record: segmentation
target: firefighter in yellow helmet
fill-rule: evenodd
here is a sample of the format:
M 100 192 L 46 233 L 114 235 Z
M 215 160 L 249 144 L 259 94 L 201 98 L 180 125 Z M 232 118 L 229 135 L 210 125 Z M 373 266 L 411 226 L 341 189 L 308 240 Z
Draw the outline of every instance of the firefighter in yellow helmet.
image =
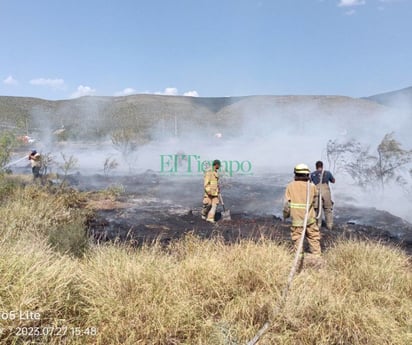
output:
M 287 185 L 285 193 L 285 203 L 283 211 L 283 215 L 284 219 L 291 217 L 292 221 L 291 232 L 291 236 L 294 243 L 295 250 L 297 250 L 299 241 L 303 231 L 304 221 L 308 202 L 308 209 L 306 235 L 306 239 L 308 240 L 310 252 L 315 255 L 321 255 L 320 238 L 320 234 L 316 219 L 315 208 L 317 208 L 318 198 L 318 191 L 314 184 L 310 182 L 310 171 L 307 165 L 303 164 L 298 164 L 294 169 L 294 180 Z M 309 194 L 309 200 L 306 199 Z
M 217 206 L 219 203 L 219 186 L 218 184 L 219 180 L 219 176 L 218 171 L 222 163 L 218 160 L 214 160 L 211 169 L 205 172 L 204 179 L 204 194 L 203 201 L 202 218 L 211 223 L 215 223 L 215 215 Z

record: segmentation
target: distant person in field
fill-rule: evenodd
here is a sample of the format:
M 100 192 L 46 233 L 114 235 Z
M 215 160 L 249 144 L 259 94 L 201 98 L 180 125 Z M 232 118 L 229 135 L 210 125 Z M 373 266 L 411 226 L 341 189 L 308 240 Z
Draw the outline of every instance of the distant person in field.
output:
M 32 150 L 29 154 L 29 158 L 28 159 L 30 160 L 32 168 L 32 171 L 34 179 L 40 178 L 41 177 L 40 173 L 41 165 L 41 156 L 36 150 Z
M 304 227 L 304 223 L 305 217 L 307 217 L 306 229 L 305 236 L 308 242 L 310 251 L 314 258 L 321 256 L 320 233 L 316 220 L 315 208 L 317 207 L 318 197 L 318 191 L 315 185 L 310 182 L 310 171 L 307 165 L 303 164 L 298 164 L 294 169 L 294 180 L 287 185 L 285 193 L 285 202 L 283 210 L 283 218 L 286 219 L 291 217 L 292 221 L 291 232 L 291 236 L 295 250 L 298 250 L 299 243 Z M 309 213 L 306 215 L 306 209 Z
M 202 219 L 203 219 L 211 223 L 215 223 L 215 215 L 217 207 L 219 203 L 219 186 L 218 184 L 219 180 L 219 176 L 218 171 L 222 163 L 218 160 L 214 160 L 212 164 L 212 168 L 206 171 L 204 177 L 204 192 L 202 214 Z
M 310 174 L 311 181 L 316 185 L 319 193 L 319 207 L 320 208 L 316 209 L 318 221 L 318 226 L 321 227 L 322 223 L 322 214 L 326 215 L 325 216 L 325 220 L 327 229 L 332 230 L 333 226 L 333 206 L 334 202 L 332 200 L 329 182 L 335 183 L 335 179 L 330 171 L 324 170 L 322 161 L 316 161 L 316 170 Z

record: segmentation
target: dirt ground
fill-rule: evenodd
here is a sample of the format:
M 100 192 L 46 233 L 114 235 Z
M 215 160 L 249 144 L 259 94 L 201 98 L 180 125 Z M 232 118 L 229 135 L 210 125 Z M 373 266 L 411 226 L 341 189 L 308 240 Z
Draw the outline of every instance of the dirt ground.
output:
M 105 177 L 100 175 L 88 176 L 77 175 L 71 177 L 71 183 L 81 190 L 89 191 L 121 187 L 124 192 L 115 200 L 94 201 L 89 205 L 95 212 L 88 225 L 90 234 L 97 242 L 114 241 L 127 242 L 134 245 L 149 244 L 157 241 L 165 245 L 190 233 L 206 239 L 219 236 L 229 243 L 245 239 L 259 240 L 262 236 L 281 243 L 290 243 L 290 223 L 280 220 L 284 188 L 290 176 L 270 175 L 258 178 L 231 179 L 223 183 L 222 190 L 224 194 L 226 208 L 231 209 L 231 221 L 221 219 L 221 206 L 218 207 L 217 224 L 213 225 L 202 220 L 200 216 L 202 195 L 202 178 L 182 178 L 161 176 L 148 170 L 145 174 L 121 177 Z M 404 220 L 387 212 L 371 208 L 356 207 L 345 201 L 335 200 L 337 205 L 334 210 L 335 222 L 333 230 L 321 229 L 323 249 L 327 248 L 340 239 L 356 239 L 378 241 L 400 247 L 412 255 L 412 225 Z

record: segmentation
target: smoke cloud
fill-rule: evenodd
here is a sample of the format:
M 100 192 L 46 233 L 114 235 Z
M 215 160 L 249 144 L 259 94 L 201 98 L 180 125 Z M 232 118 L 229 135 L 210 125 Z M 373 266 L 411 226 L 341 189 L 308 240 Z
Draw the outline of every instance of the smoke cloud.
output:
M 110 119 L 110 99 L 95 97 L 83 99 L 81 103 L 72 104 L 62 102 L 53 114 L 39 108 L 33 108 L 32 117 L 36 127 L 41 128 L 40 141 L 43 151 L 51 152 L 59 160 L 60 152 L 76 157 L 78 161 L 78 171 L 85 175 L 102 174 L 104 163 L 109 157 L 120 164 L 110 174 L 121 175 L 140 173 L 149 170 L 176 179 L 183 176 L 201 180 L 203 164 L 219 158 L 231 172 L 225 174 L 225 178 L 241 182 L 244 177 L 250 183 L 256 182 L 264 176 L 272 176 L 275 184 L 275 176 L 282 176 L 281 180 L 285 182 L 293 177 L 293 167 L 299 163 L 307 163 L 313 170 L 316 160 L 324 160 L 326 170 L 330 169 L 326 154 L 326 145 L 329 140 L 346 141 L 355 140 L 370 148 L 372 154 L 386 133 L 393 132 L 404 149 L 412 149 L 412 139 L 410 135 L 412 107 L 408 98 L 399 98 L 386 106 L 370 100 L 336 96 L 255 96 L 236 99 L 220 99 L 221 104 L 214 109 L 212 100 L 201 114 L 194 112 L 190 118 L 171 108 L 170 103 L 161 108 L 154 125 L 149 130 L 149 141 L 131 145 L 129 152 L 123 152 L 114 145 L 110 135 L 98 137 L 103 124 L 103 118 Z M 409 187 L 390 184 L 383 190 L 365 190 L 356 185 L 344 170 L 332 171 L 338 181 L 332 186 L 335 203 L 338 207 L 348 200 L 354 204 L 385 209 L 399 216 L 412 220 L 408 212 L 411 205 L 407 192 Z M 83 128 L 82 140 L 56 141 L 56 130 L 65 128 L 65 118 L 71 114 L 78 116 Z M 411 185 L 410 166 L 405 166 L 405 180 Z M 273 213 L 268 205 L 264 212 Z M 85 140 L 89 136 L 99 140 Z M 117 122 L 113 122 L 113 126 L 122 126 Z M 205 98 L 195 102 L 207 102 Z M 164 102 L 159 98 L 158 103 Z

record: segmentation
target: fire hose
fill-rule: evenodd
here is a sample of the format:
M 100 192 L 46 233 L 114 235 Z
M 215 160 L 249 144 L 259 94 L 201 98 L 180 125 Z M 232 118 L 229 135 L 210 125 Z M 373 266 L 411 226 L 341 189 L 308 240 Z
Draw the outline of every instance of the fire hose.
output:
M 23 160 L 23 159 L 27 159 L 28 157 L 27 155 L 17 160 L 12 162 L 5 165 L 4 168 L 6 168 L 19 162 Z
M 295 256 L 291 270 L 289 274 L 287 282 L 280 299 L 274 310 L 274 315 L 279 314 L 282 310 L 285 304 L 288 294 L 290 288 L 292 284 L 293 279 L 296 272 L 299 261 L 301 257 L 301 253 L 303 249 L 303 245 L 306 232 L 309 210 L 310 203 L 309 199 L 310 195 L 310 185 L 311 183 L 308 179 L 307 184 L 306 209 L 301 237 L 300 237 L 297 250 Z M 270 326 L 270 321 L 266 321 L 264 325 L 259 329 L 254 338 L 249 341 L 246 345 L 255 345 L 265 333 L 266 333 Z
M 322 170 L 319 183 L 319 196 L 318 209 L 318 213 L 316 216 L 317 224 L 318 224 L 320 228 L 322 224 L 322 213 L 323 205 L 322 190 L 322 186 L 324 170 Z

